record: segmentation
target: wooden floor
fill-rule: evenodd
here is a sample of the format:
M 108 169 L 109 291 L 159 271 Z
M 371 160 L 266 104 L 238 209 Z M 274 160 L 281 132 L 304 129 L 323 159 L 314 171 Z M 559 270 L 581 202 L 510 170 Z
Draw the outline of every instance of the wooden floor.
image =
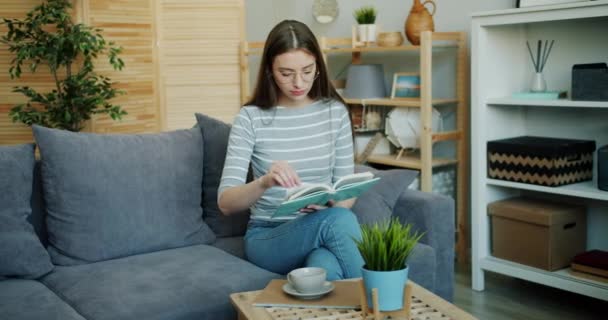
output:
M 457 265 L 456 270 L 456 282 L 454 298 L 454 303 L 461 308 L 472 314 L 480 320 L 505 320 L 509 319 L 526 320 L 591 319 L 608 319 L 608 302 L 521 280 L 497 274 L 486 272 L 486 283 L 484 291 L 480 292 L 471 290 L 471 281 L 470 266 Z

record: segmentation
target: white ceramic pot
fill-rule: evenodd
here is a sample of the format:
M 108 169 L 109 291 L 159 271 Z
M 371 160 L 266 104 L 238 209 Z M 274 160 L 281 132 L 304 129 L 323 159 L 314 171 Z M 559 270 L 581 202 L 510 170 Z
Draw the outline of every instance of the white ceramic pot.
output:
M 368 36 L 367 27 L 368 25 L 361 24 L 357 26 L 358 34 L 358 38 L 360 42 L 366 42 L 368 41 L 367 36 Z
M 367 41 L 370 42 L 376 42 L 377 36 L 376 38 L 377 29 L 375 24 L 368 24 L 367 27 Z

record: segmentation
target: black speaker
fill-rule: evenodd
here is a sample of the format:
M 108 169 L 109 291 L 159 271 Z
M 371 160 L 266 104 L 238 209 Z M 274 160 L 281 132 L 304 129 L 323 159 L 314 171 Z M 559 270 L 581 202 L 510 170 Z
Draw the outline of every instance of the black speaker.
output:
M 598 155 L 597 153 L 598 162 L 597 160 L 598 166 L 598 188 L 601 190 L 608 191 L 608 145 L 598 148 Z

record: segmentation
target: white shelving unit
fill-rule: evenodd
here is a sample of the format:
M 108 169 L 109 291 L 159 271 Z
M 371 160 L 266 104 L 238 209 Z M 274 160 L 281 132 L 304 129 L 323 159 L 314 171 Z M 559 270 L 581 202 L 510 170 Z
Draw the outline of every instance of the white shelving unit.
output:
M 551 272 L 496 258 L 491 255 L 490 228 L 486 205 L 494 201 L 520 195 L 534 195 L 583 203 L 588 207 L 587 218 L 587 249 L 608 250 L 608 192 L 597 189 L 597 156 L 594 165 L 594 180 L 555 188 L 491 179 L 487 178 L 487 141 L 524 135 L 595 140 L 598 147 L 608 144 L 608 102 L 557 100 L 521 100 L 509 98 L 514 92 L 527 91 L 532 80 L 533 68 L 526 46 L 526 41 L 555 40 L 555 45 L 545 68 L 545 75 L 549 90 L 571 90 L 571 65 L 582 63 L 608 62 L 608 1 L 602 0 L 549 6 L 543 6 L 478 13 L 473 15 L 472 26 L 472 60 L 471 133 L 472 285 L 474 290 L 484 290 L 484 272 L 494 272 L 586 295 L 608 301 L 608 282 L 595 281 L 572 275 L 568 269 Z

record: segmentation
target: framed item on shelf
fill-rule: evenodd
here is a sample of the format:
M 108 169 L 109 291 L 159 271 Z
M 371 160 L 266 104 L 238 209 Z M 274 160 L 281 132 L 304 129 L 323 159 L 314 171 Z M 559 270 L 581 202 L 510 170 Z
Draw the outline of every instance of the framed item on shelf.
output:
M 420 98 L 420 75 L 417 73 L 407 73 L 399 72 L 394 74 L 391 93 L 391 99 L 400 98 Z
M 591 1 L 589 0 L 517 0 L 516 5 L 517 8 L 522 8 L 527 7 L 538 6 L 551 5 L 576 2 L 580 2 Z

